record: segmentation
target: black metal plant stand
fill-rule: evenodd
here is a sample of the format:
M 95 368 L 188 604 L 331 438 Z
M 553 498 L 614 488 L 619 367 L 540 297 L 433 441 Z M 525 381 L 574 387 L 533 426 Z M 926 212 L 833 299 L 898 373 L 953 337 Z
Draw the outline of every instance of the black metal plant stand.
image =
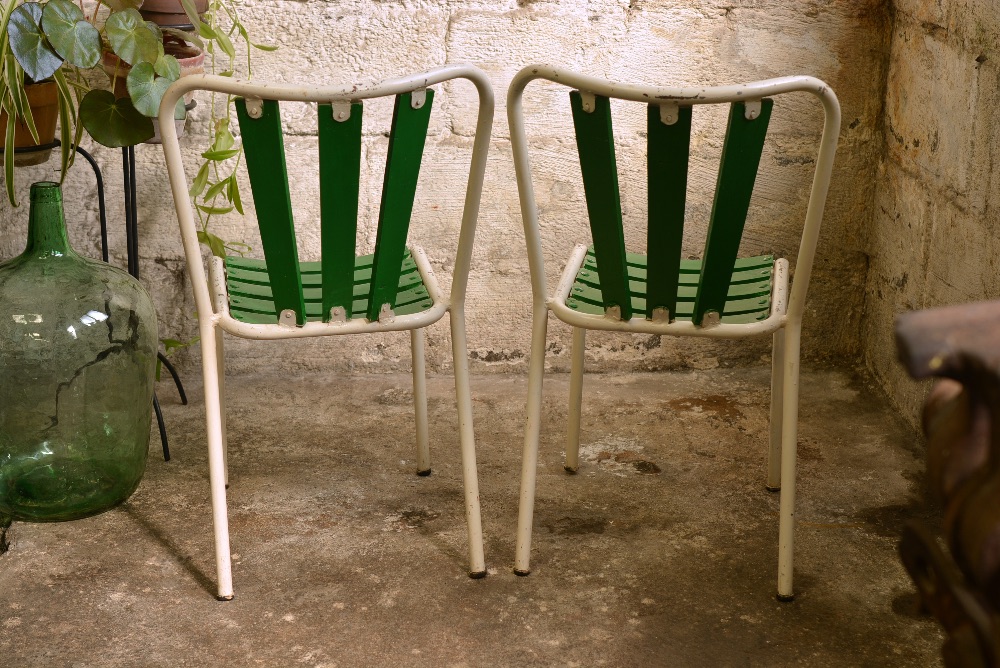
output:
M 125 217 L 126 225 L 126 253 L 128 273 L 139 280 L 135 163 L 134 146 L 122 147 L 122 158 L 124 178 Z M 75 151 L 86 159 L 95 174 L 98 193 L 102 261 L 109 262 L 107 231 L 107 224 L 103 177 L 100 168 L 92 156 L 80 146 L 74 146 Z M 170 460 L 168 440 L 162 413 L 154 391 L 153 406 L 157 421 L 165 462 Z M 175 369 L 163 353 L 158 351 L 157 356 L 163 367 L 167 369 L 177 388 L 183 406 L 188 404 L 187 397 L 180 379 Z M 57 139 L 52 142 L 37 146 L 16 148 L 15 153 L 32 153 L 61 147 L 61 142 Z M 4 151 L 0 147 L 0 156 Z

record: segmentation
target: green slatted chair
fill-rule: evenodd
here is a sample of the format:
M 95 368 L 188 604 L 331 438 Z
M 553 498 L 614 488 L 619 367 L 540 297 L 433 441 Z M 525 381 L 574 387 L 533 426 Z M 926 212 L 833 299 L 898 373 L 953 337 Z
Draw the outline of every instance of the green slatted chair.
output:
M 528 415 L 523 458 L 515 572 L 526 576 L 529 567 L 548 311 L 573 327 L 569 420 L 565 467 L 571 472 L 577 469 L 586 329 L 597 329 L 665 335 L 735 338 L 772 334 L 773 340 L 771 424 L 766 487 L 781 491 L 779 531 L 778 598 L 791 601 L 799 349 L 802 314 L 840 128 L 840 106 L 831 88 L 811 77 L 790 77 L 734 86 L 690 89 L 629 86 L 540 65 L 524 68 L 509 85 L 507 108 L 533 291 L 533 327 L 529 374 Z M 824 107 L 825 121 L 791 292 L 787 259 L 768 256 L 737 257 L 775 96 L 800 90 L 815 95 Z M 522 96 L 527 83 L 540 78 L 572 88 L 570 99 L 593 246 L 579 245 L 572 253 L 554 295 L 548 296 L 538 217 L 532 185 L 522 110 Z M 705 249 L 700 260 L 681 259 L 692 113 L 696 105 L 729 103 L 729 115 Z M 610 97 L 647 104 L 647 254 L 626 253 L 610 107 Z
M 493 92 L 486 75 L 472 66 L 448 66 L 367 87 L 307 87 L 288 85 L 258 85 L 215 76 L 188 76 L 173 84 L 163 98 L 160 115 L 164 152 L 198 311 L 202 350 L 219 599 L 229 599 L 233 596 L 226 497 L 228 477 L 224 400 L 223 332 L 250 339 L 279 339 L 408 330 L 411 336 L 417 444 L 417 474 L 430 474 L 422 330 L 450 312 L 469 542 L 470 576 L 485 576 L 465 331 L 464 303 L 493 116 Z M 212 258 L 206 276 L 171 110 L 180 96 L 194 89 L 237 95 L 236 108 L 262 241 L 263 259 Z M 479 95 L 478 120 L 450 294 L 445 294 L 436 282 L 429 260 L 420 248 L 405 245 L 434 94 L 431 86 L 459 78 L 473 82 Z M 301 261 L 297 252 L 284 150 L 279 101 L 317 102 L 321 235 L 321 260 Z M 363 100 L 395 96 L 376 242 L 374 254 L 356 257 Z

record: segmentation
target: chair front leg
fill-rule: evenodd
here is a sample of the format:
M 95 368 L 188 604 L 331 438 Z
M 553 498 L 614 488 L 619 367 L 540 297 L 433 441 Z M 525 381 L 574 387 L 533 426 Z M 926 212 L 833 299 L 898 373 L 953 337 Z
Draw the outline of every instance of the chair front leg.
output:
M 771 402 L 770 409 L 770 431 L 766 487 L 769 491 L 778 492 L 781 488 L 782 417 L 783 413 L 784 347 L 785 333 L 783 328 L 775 331 L 772 336 Z
M 464 311 L 461 306 L 453 306 L 450 318 L 452 338 L 459 426 L 465 496 L 465 504 L 469 541 L 469 575 L 473 578 L 486 577 L 481 519 L 479 491 L 472 415 L 472 405 L 465 326 Z
M 225 382 L 225 367 L 223 337 L 224 333 L 221 327 L 215 327 L 216 364 L 218 381 L 219 409 L 219 416 L 221 425 L 222 441 L 223 463 L 225 485 L 228 489 L 229 481 L 228 452 L 228 443 L 226 413 Z
M 586 329 L 574 326 L 571 353 L 571 365 L 570 392 L 568 412 L 568 425 L 566 449 L 564 468 L 567 472 L 575 473 L 579 466 L 579 452 L 583 381 L 585 362 L 585 351 Z
M 527 421 L 523 451 L 518 522 L 514 571 L 518 575 L 528 575 L 530 571 L 530 557 L 541 417 L 542 388 L 544 372 L 548 308 L 544 303 L 536 304 L 533 310 L 532 342 L 530 356 L 527 407 Z
M 794 600 L 793 581 L 794 525 L 794 514 L 796 487 L 797 423 L 798 415 L 800 336 L 800 323 L 789 324 L 785 333 L 782 419 L 781 484 L 779 517 L 778 601 L 789 601 Z
M 427 476 L 431 474 L 428 427 L 426 384 L 424 346 L 425 335 L 423 329 L 415 329 L 410 331 L 411 339 L 411 347 L 413 391 L 417 453 L 417 474 L 421 476 Z
M 225 451 L 220 389 L 220 368 L 215 327 L 211 321 L 201 320 L 200 325 L 206 416 L 209 467 L 215 543 L 216 562 L 218 581 L 218 599 L 231 601 L 233 593 L 226 492 Z

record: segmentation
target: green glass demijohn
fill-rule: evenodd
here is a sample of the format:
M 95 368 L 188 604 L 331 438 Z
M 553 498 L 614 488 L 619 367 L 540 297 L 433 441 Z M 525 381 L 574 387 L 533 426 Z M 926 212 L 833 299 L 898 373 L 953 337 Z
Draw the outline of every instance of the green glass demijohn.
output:
M 27 246 L 22 255 L 0 265 L 0 528 L 14 520 L 36 522 L 72 520 L 93 515 L 120 504 L 134 492 L 143 474 L 147 457 L 157 343 L 156 317 L 150 297 L 141 284 L 124 271 L 73 252 L 68 243 L 59 183 L 43 182 L 32 185 Z

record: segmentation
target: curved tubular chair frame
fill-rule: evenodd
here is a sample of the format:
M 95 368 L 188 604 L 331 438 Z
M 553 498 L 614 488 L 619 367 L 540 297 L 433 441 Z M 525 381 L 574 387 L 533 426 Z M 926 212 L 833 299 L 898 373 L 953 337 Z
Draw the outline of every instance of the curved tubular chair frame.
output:
M 793 599 L 793 536 L 800 340 L 803 311 L 838 140 L 841 112 L 836 95 L 826 83 L 809 76 L 784 77 L 739 85 L 689 88 L 651 87 L 622 84 L 545 65 L 534 65 L 523 68 L 513 79 L 508 91 L 507 109 L 533 293 L 533 319 L 527 406 L 528 411 L 522 465 L 515 573 L 526 576 L 529 571 L 548 311 L 574 327 L 566 469 L 574 471 L 577 465 L 585 335 L 586 328 L 668 335 L 712 337 L 733 339 L 769 333 L 773 336 L 771 426 L 767 482 L 768 489 L 781 491 L 779 531 L 778 599 Z M 527 85 L 538 78 L 591 94 L 644 103 L 678 106 L 757 101 L 765 97 L 794 92 L 809 92 L 823 105 L 825 119 L 795 270 L 795 280 L 788 293 L 788 264 L 783 258 L 775 261 L 770 313 L 766 319 L 746 324 L 721 323 L 702 327 L 690 321 L 647 320 L 641 313 L 628 320 L 577 312 L 565 304 L 587 250 L 583 245 L 575 248 L 554 295 L 546 295 L 546 275 L 522 109 L 522 96 Z
M 224 411 L 223 332 L 250 339 L 279 339 L 404 330 L 411 332 L 419 473 L 426 475 L 430 471 L 423 357 L 423 328 L 450 314 L 465 495 L 465 513 L 468 526 L 470 577 L 483 577 L 485 570 L 469 379 L 464 305 L 494 111 L 494 94 L 484 72 L 470 65 L 449 65 L 426 72 L 369 85 L 313 86 L 257 84 L 214 75 L 198 75 L 181 78 L 167 89 L 160 106 L 159 117 L 165 157 L 199 318 L 205 391 L 209 461 L 219 599 L 226 600 L 233 598 L 226 493 L 228 478 Z M 345 103 L 418 91 L 455 79 L 466 79 L 475 85 L 479 99 L 478 118 L 450 295 L 445 295 L 438 287 L 425 254 L 414 246 L 412 256 L 434 305 L 426 311 L 371 321 L 361 318 L 340 322 L 309 322 L 299 326 L 243 323 L 230 315 L 222 263 L 215 257 L 206 276 L 173 117 L 174 104 L 188 91 L 203 90 L 266 100 Z

